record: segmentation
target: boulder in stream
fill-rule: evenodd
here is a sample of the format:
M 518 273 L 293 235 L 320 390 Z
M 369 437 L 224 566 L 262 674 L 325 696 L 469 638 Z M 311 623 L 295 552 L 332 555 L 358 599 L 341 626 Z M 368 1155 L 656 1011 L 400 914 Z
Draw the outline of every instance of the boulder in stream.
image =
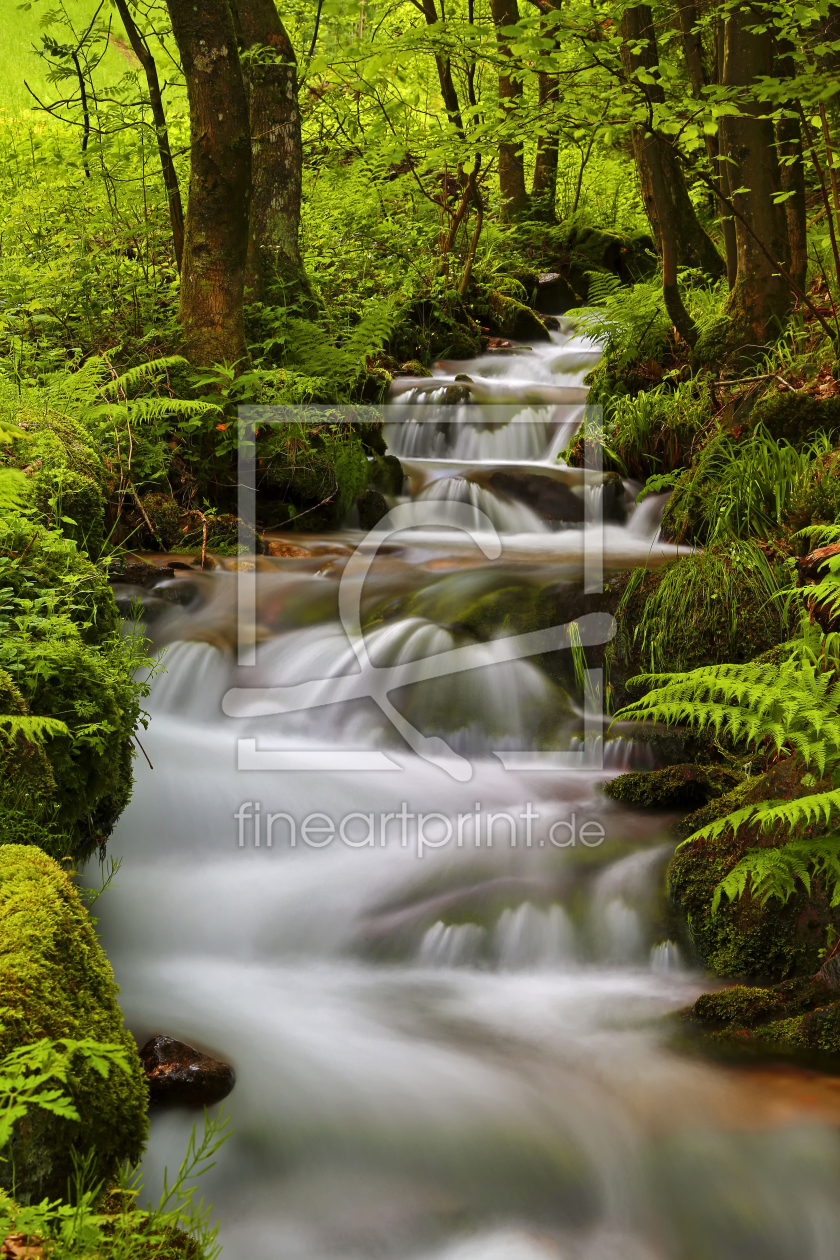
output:
M 197 1107 L 210 1106 L 224 1099 L 234 1089 L 235 1073 L 230 1065 L 166 1035 L 159 1035 L 150 1039 L 140 1051 L 140 1059 L 149 1087 L 151 1107 L 174 1106 Z

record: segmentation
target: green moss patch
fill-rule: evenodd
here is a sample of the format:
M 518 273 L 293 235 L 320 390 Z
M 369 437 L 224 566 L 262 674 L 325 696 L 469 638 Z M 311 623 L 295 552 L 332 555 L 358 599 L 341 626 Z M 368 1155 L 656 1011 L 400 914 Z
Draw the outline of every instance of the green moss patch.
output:
M 14 1165 L 0 1163 L 0 1186 L 14 1191 L 19 1202 L 66 1196 L 73 1169 L 72 1152 L 94 1151 L 96 1177 L 111 1178 L 122 1160 L 139 1161 L 147 1133 L 147 1089 L 133 1040 L 124 1028 L 112 972 L 93 931 L 90 919 L 68 875 L 49 856 L 32 847 L 9 844 L 0 847 L 0 1056 L 43 1037 L 85 1039 L 124 1044 L 135 1067 L 130 1076 L 112 1071 L 106 1080 L 85 1065 L 71 1083 L 71 1094 L 82 1121 L 73 1123 L 36 1109 L 21 1123 L 12 1145 Z
M 730 791 L 744 779 L 743 773 L 723 766 L 704 766 L 693 764 L 682 764 L 651 772 L 633 772 L 622 775 L 604 785 L 605 794 L 615 800 L 642 809 L 664 809 L 695 808 Z

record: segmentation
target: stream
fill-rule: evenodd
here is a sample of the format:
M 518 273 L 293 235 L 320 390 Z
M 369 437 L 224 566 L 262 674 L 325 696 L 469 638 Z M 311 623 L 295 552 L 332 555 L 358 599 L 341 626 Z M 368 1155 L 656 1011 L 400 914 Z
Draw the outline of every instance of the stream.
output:
M 656 748 L 620 732 L 608 737 L 575 668 L 567 624 L 577 622 L 584 645 L 603 642 L 605 582 L 631 564 L 660 564 L 677 553 L 657 538 L 663 501 L 556 462 L 579 422 L 597 348 L 566 331 L 552 333 L 551 344 L 437 366 L 432 379 L 397 381 L 385 437 L 407 472 L 401 505 L 417 523 L 364 548 L 359 528 L 279 539 L 301 554 L 256 559 L 256 663 L 236 662 L 237 564 L 230 562 L 140 591 L 166 670 L 154 677 L 143 746 L 154 769 L 138 756 L 134 796 L 108 847 L 123 866 L 95 911 L 137 1041 L 164 1032 L 232 1062 L 238 1082 L 223 1106 L 234 1131 L 200 1190 L 214 1204 L 225 1260 L 833 1260 L 840 1258 L 840 1082 L 791 1069 L 724 1067 L 675 1050 L 663 1019 L 710 987 L 663 892 L 673 819 L 633 813 L 604 798 L 598 784 L 623 770 L 656 766 Z M 143 1171 L 150 1198 L 180 1162 L 195 1115 L 175 1110 L 155 1115 Z M 556 612 L 560 638 L 505 647 L 530 632 L 526 610 L 538 602 Z M 347 608 L 361 610 L 366 658 L 347 640 Z M 585 567 L 592 541 L 599 547 L 598 582 Z M 604 684 L 593 668 L 590 693 Z

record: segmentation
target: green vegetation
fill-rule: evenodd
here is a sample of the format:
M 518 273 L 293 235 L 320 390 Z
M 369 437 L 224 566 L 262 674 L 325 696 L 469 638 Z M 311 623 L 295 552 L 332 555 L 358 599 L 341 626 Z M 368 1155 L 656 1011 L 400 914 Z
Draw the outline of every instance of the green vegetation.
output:
M 46 1039 L 63 1044 L 68 1096 L 80 1119 L 41 1106 L 14 1120 L 14 1133 L 0 1168 L 0 1183 L 22 1203 L 67 1197 L 75 1160 L 95 1151 L 93 1172 L 97 1181 L 114 1176 L 125 1158 L 137 1163 L 146 1137 L 147 1090 L 132 1037 L 124 1030 L 112 971 L 103 954 L 86 911 L 69 877 L 54 860 L 31 845 L 0 845 L 0 937 L 0 974 L 3 1003 L 0 1056 Z M 90 1040 L 112 1047 L 112 1071 L 103 1074 L 101 1059 L 88 1052 Z M 51 1049 L 35 1068 L 55 1074 L 56 1062 Z M 8 1071 L 19 1060 L 13 1059 L 3 1064 Z

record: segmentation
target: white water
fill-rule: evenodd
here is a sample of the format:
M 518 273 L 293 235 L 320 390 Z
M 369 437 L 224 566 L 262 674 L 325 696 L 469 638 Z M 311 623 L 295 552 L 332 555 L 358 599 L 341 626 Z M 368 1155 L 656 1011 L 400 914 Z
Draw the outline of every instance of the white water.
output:
M 489 665 L 490 646 L 479 644 L 473 670 L 412 685 L 390 697 L 419 731 L 439 736 L 472 762 L 472 779 L 462 783 L 410 750 L 372 699 L 328 703 L 356 663 L 337 620 L 337 587 L 344 560 L 261 562 L 257 606 L 260 644 L 253 670 L 233 663 L 234 579 L 229 572 L 199 579 L 194 603 L 154 623 L 159 641 L 172 644 L 149 703 L 153 719 L 142 741 L 155 770 L 138 758 L 134 798 L 110 846 L 124 860 L 114 888 L 96 904 L 130 1025 L 139 1039 L 162 1031 L 218 1054 L 235 1064 L 237 1086 L 225 1105 L 235 1132 L 201 1187 L 219 1215 L 225 1260 L 788 1260 L 840 1258 L 840 1142 L 806 1104 L 777 1105 L 748 1076 L 670 1050 L 659 1017 L 692 1001 L 709 983 L 695 969 L 661 896 L 671 845 L 663 826 L 606 802 L 596 784 L 631 763 L 651 766 L 652 752 L 623 737 L 606 743 L 603 769 L 505 770 L 498 749 L 583 748 L 581 701 L 570 682 L 551 681 L 534 658 Z M 502 559 L 491 564 L 463 537 L 426 530 L 399 537 L 374 565 L 365 588 L 369 656 L 381 668 L 449 651 L 475 637 L 458 619 L 477 600 L 519 584 L 554 591 L 559 612 L 575 596 L 583 530 L 526 529 L 483 493 L 480 506 L 504 532 Z M 509 395 L 535 396 L 544 385 L 577 387 L 581 373 L 563 373 L 587 349 L 560 338 L 537 354 L 458 366 Z M 237 739 L 248 737 L 261 752 L 386 749 L 392 770 L 237 770 Z M 318 707 L 285 715 L 225 718 L 221 705 L 228 688 L 286 686 L 319 678 Z M 661 511 L 644 503 L 626 526 L 605 529 L 605 569 L 675 554 L 653 540 Z M 183 1153 L 193 1116 L 170 1112 L 156 1117 L 144 1169 L 150 1193 Z M 303 843 L 300 825 L 316 811 L 343 832 L 318 849 Z M 492 459 L 524 459 L 521 436 L 496 429 Z M 543 467 L 556 431 L 547 426 L 529 449 Z M 484 439 L 455 434 L 458 458 L 474 458 Z M 253 822 L 233 818 L 244 802 L 260 803 L 259 848 Z M 604 843 L 582 843 L 583 824 L 603 828 Z

